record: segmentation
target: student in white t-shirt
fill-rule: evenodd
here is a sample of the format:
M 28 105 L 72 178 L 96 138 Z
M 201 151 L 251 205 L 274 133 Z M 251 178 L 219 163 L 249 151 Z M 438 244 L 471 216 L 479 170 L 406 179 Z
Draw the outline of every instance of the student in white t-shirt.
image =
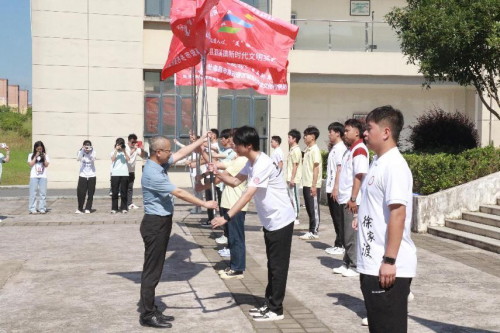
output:
M 263 226 L 265 244 L 268 263 L 268 285 L 266 289 L 266 304 L 258 308 L 250 309 L 254 321 L 271 321 L 283 319 L 283 302 L 285 295 L 290 256 L 295 214 L 289 199 L 286 186 L 281 171 L 266 154 L 260 151 L 260 139 L 256 129 L 248 126 L 243 126 L 236 131 L 233 138 L 237 154 L 245 157 L 249 160 L 243 170 L 234 177 L 226 173 L 216 175 L 228 186 L 237 187 L 246 180 L 248 188 L 241 197 L 224 216 L 212 219 L 213 229 L 226 224 L 254 198 L 255 204 L 259 218 Z
M 344 140 L 351 148 L 345 152 L 342 160 L 341 169 L 339 180 L 339 187 L 338 202 L 340 206 L 340 213 L 344 229 L 344 245 L 345 249 L 342 266 L 333 269 L 333 273 L 340 274 L 345 277 L 355 277 L 359 276 L 357 269 L 357 232 L 352 227 L 352 221 L 357 215 L 357 210 L 362 198 L 361 183 L 369 168 L 369 151 L 362 139 L 363 127 L 359 120 L 353 119 L 348 119 L 344 125 L 345 129 Z
M 0 153 L 0 183 L 1 184 L 2 173 L 3 165 L 4 163 L 8 163 L 10 160 L 10 151 L 8 145 L 4 144 L 3 143 L 0 147 L 1 148 L 5 149 L 6 153 L 6 155 L 2 155 L 4 154 Z
M 328 254 L 337 255 L 344 254 L 345 250 L 344 246 L 343 237 L 344 230 L 340 205 L 338 202 L 338 196 L 339 182 L 342 160 L 344 154 L 347 149 L 343 141 L 344 134 L 345 130 L 344 125 L 338 122 L 333 122 L 328 127 L 328 135 L 331 147 L 328 156 L 326 178 L 326 192 L 330 214 L 333 222 L 336 235 L 333 247 L 328 248 L 325 250 Z
M 79 178 L 77 188 L 77 192 L 78 208 L 75 213 L 80 214 L 85 213 L 90 215 L 91 212 L 96 185 L 96 170 L 95 168 L 96 152 L 93 148 L 90 140 L 85 140 L 82 147 L 77 154 L 77 160 L 80 164 Z M 85 212 L 84 209 L 85 197 L 87 196 L 87 202 L 85 206 Z
M 361 274 L 360 280 L 367 310 L 370 332 L 385 333 L 407 332 L 407 302 L 412 278 L 416 276 L 417 259 L 416 248 L 411 238 L 412 198 L 413 177 L 407 163 L 397 148 L 397 144 L 404 122 L 403 114 L 390 106 L 384 106 L 376 109 L 369 113 L 366 119 L 367 126 L 364 134 L 368 146 L 376 154 L 362 185 L 363 198 L 360 205 L 358 218 L 353 221 L 353 227 L 359 228 L 358 235 L 358 270 Z
M 35 214 L 38 212 L 42 214 L 46 214 L 46 204 L 47 182 L 47 169 L 50 163 L 50 159 L 47 153 L 43 142 L 37 141 L 34 145 L 33 153 L 30 153 L 27 161 L 31 168 L 30 175 L 30 187 L 29 210 L 30 214 Z M 38 207 L 38 211 L 37 208 L 36 201 L 37 191 L 39 191 L 40 198 Z
M 135 178 L 135 170 L 137 158 L 146 159 L 148 155 L 146 151 L 139 147 L 139 144 L 137 135 L 132 133 L 128 137 L 128 143 L 126 147 L 127 154 L 129 155 L 129 160 L 127 164 L 129 172 L 129 179 L 127 191 L 127 205 L 128 209 L 137 209 L 140 207 L 133 203 L 133 189 Z
M 115 144 L 114 150 L 109 154 L 112 162 L 111 173 L 112 197 L 112 207 L 111 214 L 114 214 L 118 212 L 118 193 L 120 190 L 121 198 L 120 211 L 123 213 L 128 213 L 127 200 L 127 193 L 129 178 L 129 173 L 128 164 L 130 157 L 127 152 L 125 142 L 123 138 L 117 138 Z
M 280 146 L 282 141 L 280 136 L 272 136 L 271 145 L 271 146 L 274 150 L 272 154 L 271 153 L 271 158 L 275 164 L 279 167 L 280 170 L 284 170 L 283 169 L 284 154 L 281 147 Z

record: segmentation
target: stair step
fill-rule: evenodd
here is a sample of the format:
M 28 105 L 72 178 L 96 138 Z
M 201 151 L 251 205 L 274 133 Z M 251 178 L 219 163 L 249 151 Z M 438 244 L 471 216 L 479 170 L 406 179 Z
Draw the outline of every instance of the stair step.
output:
M 500 216 L 485 213 L 481 212 L 465 212 L 463 213 L 462 214 L 462 220 L 466 220 L 496 227 L 500 227 Z
M 500 216 L 500 205 L 481 205 L 479 211 L 483 213 Z
M 464 220 L 446 220 L 445 225 L 450 228 L 478 235 L 495 239 L 500 240 L 500 228 L 492 226 Z
M 443 226 L 444 227 L 428 227 L 428 233 L 437 236 L 457 241 L 477 247 L 486 250 L 497 253 L 500 253 L 500 240 L 473 234 Z

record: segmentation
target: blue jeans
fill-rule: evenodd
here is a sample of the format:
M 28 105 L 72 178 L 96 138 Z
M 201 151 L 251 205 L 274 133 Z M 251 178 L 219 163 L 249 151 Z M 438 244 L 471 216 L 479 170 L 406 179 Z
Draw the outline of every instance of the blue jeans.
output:
M 39 190 L 40 198 L 38 210 L 41 211 L 46 211 L 46 204 L 47 182 L 47 178 L 30 178 L 29 196 L 29 212 L 36 212 L 36 202 L 37 190 Z
M 245 236 L 245 232 L 244 228 L 246 212 L 241 211 L 231 218 L 231 221 L 226 224 L 227 228 L 228 246 L 231 255 L 230 260 L 230 269 L 237 271 L 245 271 L 246 265 L 246 253 Z M 227 212 L 229 209 L 222 208 L 223 214 Z

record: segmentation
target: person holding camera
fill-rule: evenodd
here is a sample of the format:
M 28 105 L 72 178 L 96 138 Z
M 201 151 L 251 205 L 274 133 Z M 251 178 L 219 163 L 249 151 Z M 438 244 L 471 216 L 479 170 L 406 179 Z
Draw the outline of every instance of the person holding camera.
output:
M 115 144 L 115 149 L 111 153 L 112 168 L 111 171 L 112 200 L 112 207 L 111 214 L 116 214 L 118 211 L 118 193 L 120 190 L 121 198 L 121 202 L 120 209 L 122 213 L 128 213 L 127 200 L 127 194 L 129 179 L 129 173 L 128 164 L 130 157 L 127 152 L 125 142 L 123 138 L 117 138 Z
M 80 163 L 80 170 L 77 190 L 78 208 L 75 213 L 80 215 L 84 212 L 87 214 L 91 213 L 92 206 L 96 185 L 96 171 L 95 167 L 96 153 L 93 149 L 92 144 L 90 140 L 85 140 L 81 149 L 77 154 L 77 159 Z M 86 195 L 87 197 L 87 202 L 84 211 L 83 209 Z
M 137 135 L 131 133 L 128 137 L 128 144 L 126 148 L 127 153 L 130 158 L 128 164 L 129 176 L 129 180 L 127 192 L 127 205 L 128 209 L 137 209 L 140 207 L 133 203 L 133 189 L 135 178 L 135 170 L 137 158 L 138 156 L 143 159 L 147 159 L 148 153 L 142 149 L 142 142 L 138 141 Z
M 42 141 L 37 141 L 34 145 L 33 152 L 28 155 L 28 162 L 31 168 L 30 177 L 30 184 L 29 191 L 30 195 L 29 200 L 29 210 L 30 214 L 35 214 L 38 212 L 45 215 L 46 211 L 46 203 L 47 181 L 47 167 L 49 166 L 50 160 Z M 38 211 L 36 208 L 36 203 L 37 191 L 39 191 L 40 197 Z
M 1 185 L 2 172 L 2 168 L 3 168 L 2 164 L 4 163 L 8 163 L 10 160 L 10 151 L 8 145 L 4 143 L 2 143 L 1 145 L 0 143 L 0 148 L 5 149 L 6 151 L 6 155 L 0 153 L 0 183 Z

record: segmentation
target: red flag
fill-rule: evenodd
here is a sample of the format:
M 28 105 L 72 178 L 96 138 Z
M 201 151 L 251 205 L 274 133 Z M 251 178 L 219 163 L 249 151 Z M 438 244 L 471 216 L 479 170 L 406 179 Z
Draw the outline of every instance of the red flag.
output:
M 288 91 L 287 76 L 287 68 L 280 70 L 273 68 L 256 69 L 245 65 L 219 62 L 208 59 L 207 63 L 207 69 L 206 78 L 207 86 L 225 89 L 235 89 L 235 90 L 252 88 L 261 94 L 270 95 L 286 95 Z M 176 73 L 176 85 L 192 85 L 192 73 L 190 68 Z M 196 66 L 196 82 L 200 85 L 202 76 L 201 69 L 201 65 Z
M 161 74 L 161 79 L 164 80 L 174 74 L 186 68 L 192 67 L 200 63 L 201 59 L 201 55 L 199 51 L 195 48 L 189 48 L 185 47 L 177 36 L 173 35 L 169 51 L 169 55 Z
M 212 19 L 211 34 L 211 43 L 209 55 L 212 59 L 220 62 L 237 63 L 248 65 L 254 67 L 269 67 L 281 69 L 286 67 L 289 52 L 295 41 L 298 31 L 298 27 L 287 22 L 274 17 L 238 0 L 220 0 L 217 6 L 219 14 L 219 20 Z
M 201 52 L 206 51 L 210 43 L 209 33 L 207 37 L 210 25 L 210 12 L 217 4 L 220 0 L 173 0 L 170 14 L 171 26 L 172 31 L 182 42 L 186 47 L 195 48 Z M 217 16 L 217 11 L 212 14 Z

